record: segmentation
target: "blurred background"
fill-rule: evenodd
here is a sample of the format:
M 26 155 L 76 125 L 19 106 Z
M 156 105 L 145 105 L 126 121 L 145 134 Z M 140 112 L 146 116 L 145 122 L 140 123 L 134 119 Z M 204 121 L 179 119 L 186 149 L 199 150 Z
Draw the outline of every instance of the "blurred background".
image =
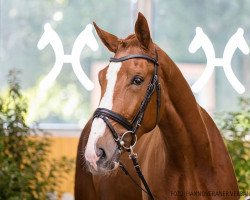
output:
M 206 66 L 206 57 L 202 49 L 193 54 L 189 53 L 188 48 L 195 34 L 195 30 L 197 26 L 201 27 L 213 43 L 216 57 L 222 59 L 225 46 L 229 39 L 240 27 L 244 29 L 244 37 L 250 47 L 250 1 L 246 0 L 191 0 L 187 1 L 177 0 L 108 0 L 104 1 L 92 0 L 48 0 L 38 1 L 0 0 L 0 90 L 2 94 L 6 93 L 8 86 L 7 75 L 10 70 L 16 68 L 22 72 L 19 76 L 22 94 L 27 98 L 28 110 L 25 117 L 27 124 L 32 127 L 34 123 L 39 123 L 40 128 L 51 133 L 53 137 L 52 150 L 52 157 L 66 156 L 70 158 L 75 158 L 78 139 L 86 121 L 90 118 L 91 114 L 98 104 L 99 98 L 99 86 L 97 80 L 97 72 L 107 65 L 109 59 L 112 55 L 103 45 L 93 29 L 94 35 L 99 45 L 98 50 L 94 52 L 87 46 L 83 49 L 80 58 L 82 68 L 95 85 L 94 91 L 87 91 L 79 81 L 74 73 L 70 63 L 64 64 L 58 77 L 43 95 L 43 98 L 39 98 L 39 83 L 51 70 L 55 62 L 55 54 L 50 45 L 41 51 L 37 48 L 37 44 L 44 31 L 44 24 L 49 23 L 61 38 L 65 54 L 70 54 L 75 40 L 88 24 L 94 21 L 102 28 L 116 35 L 121 38 L 125 38 L 129 34 L 134 33 L 134 23 L 140 10 L 146 17 L 149 23 L 153 39 L 177 64 L 191 86 L 199 78 Z M 247 97 L 250 93 L 250 55 L 245 55 L 237 49 L 232 60 L 232 67 L 235 74 L 246 89 L 245 93 L 240 95 L 232 87 L 226 77 L 222 67 L 216 67 L 212 76 L 204 88 L 196 96 L 198 102 L 213 116 L 219 112 L 237 111 L 239 108 L 238 99 Z M 73 192 L 73 184 L 74 178 L 72 174 L 69 179 L 62 184 L 62 189 L 66 194 L 69 200 Z

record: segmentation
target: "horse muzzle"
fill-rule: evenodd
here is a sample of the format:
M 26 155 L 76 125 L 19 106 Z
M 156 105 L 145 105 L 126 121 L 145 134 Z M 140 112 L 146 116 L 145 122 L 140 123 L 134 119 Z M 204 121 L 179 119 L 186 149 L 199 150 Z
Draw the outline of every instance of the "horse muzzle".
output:
M 86 164 L 88 168 L 89 171 L 94 175 L 104 175 L 118 168 L 121 151 L 115 145 L 115 148 L 110 148 L 113 146 L 111 145 L 101 145 L 97 142 L 95 154 L 95 159 L 90 159 L 92 158 L 86 159 Z

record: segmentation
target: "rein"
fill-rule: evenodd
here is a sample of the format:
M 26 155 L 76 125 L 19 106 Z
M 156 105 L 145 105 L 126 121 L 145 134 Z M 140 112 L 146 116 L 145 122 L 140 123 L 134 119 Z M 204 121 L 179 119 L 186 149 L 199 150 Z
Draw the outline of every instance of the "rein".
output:
M 156 90 L 157 94 L 157 111 L 156 124 L 158 121 L 158 117 L 160 106 L 160 86 L 158 76 L 158 55 L 155 49 L 156 57 L 157 58 L 153 58 L 147 55 L 141 54 L 133 54 L 119 58 L 110 58 L 110 62 L 122 62 L 131 59 L 138 59 L 136 58 L 144 59 L 154 64 L 154 71 L 150 82 L 147 88 L 145 96 L 136 114 L 133 118 L 131 122 L 130 122 L 124 117 L 118 113 L 114 112 L 111 110 L 104 108 L 97 108 L 94 113 L 93 118 L 102 118 L 110 130 L 117 145 L 121 152 L 123 148 L 130 153 L 129 157 L 132 161 L 135 169 L 144 186 L 145 190 L 138 185 L 135 181 L 130 175 L 121 162 L 120 166 L 124 173 L 129 176 L 136 185 L 140 187 L 143 191 L 147 193 L 149 197 L 153 200 L 155 199 L 142 173 L 140 166 L 138 162 L 137 155 L 133 150 L 134 146 L 136 145 L 137 139 L 136 133 L 142 122 L 146 108 L 150 101 L 151 97 Z M 118 123 L 122 126 L 128 130 L 121 135 L 120 137 L 114 128 L 109 121 L 110 119 Z M 132 139 L 130 145 L 126 145 L 124 141 L 124 137 L 128 134 L 130 134 Z

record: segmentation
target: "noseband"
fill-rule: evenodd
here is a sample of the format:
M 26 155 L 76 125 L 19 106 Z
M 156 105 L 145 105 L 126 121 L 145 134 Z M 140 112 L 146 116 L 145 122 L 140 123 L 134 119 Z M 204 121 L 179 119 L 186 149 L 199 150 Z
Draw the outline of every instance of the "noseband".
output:
M 147 88 L 145 96 L 136 114 L 133 118 L 131 122 L 130 122 L 124 117 L 118 113 L 114 112 L 111 110 L 104 108 L 97 108 L 94 113 L 93 118 L 102 118 L 110 130 L 116 143 L 121 151 L 123 147 L 126 151 L 130 151 L 135 145 L 137 140 L 136 133 L 136 132 L 140 126 L 144 116 L 145 111 L 153 93 L 154 93 L 155 89 L 157 93 L 157 115 L 156 124 L 158 120 L 158 116 L 160 105 L 160 86 L 158 78 L 158 58 L 156 50 L 156 58 L 153 58 L 147 55 L 141 54 L 134 54 L 119 58 L 110 58 L 110 62 L 122 62 L 131 59 L 138 59 L 136 58 L 144 59 L 154 64 L 154 71 L 150 82 Z M 120 137 L 114 128 L 109 121 L 109 119 L 110 119 L 118 123 L 122 126 L 128 130 L 121 135 Z M 123 140 L 126 134 L 131 134 L 132 139 L 131 141 L 132 143 L 128 146 L 126 146 L 124 141 Z
M 160 105 L 160 86 L 158 76 L 158 55 L 156 49 L 155 51 L 156 56 L 157 57 L 153 58 L 147 55 L 141 54 L 134 54 L 126 56 L 119 58 L 110 58 L 110 62 L 122 62 L 131 59 L 144 59 L 154 64 L 154 71 L 150 82 L 147 88 L 145 96 L 136 114 L 133 118 L 131 122 L 120 114 L 108 109 L 104 108 L 97 108 L 94 113 L 93 119 L 98 118 L 102 118 L 110 130 L 117 145 L 120 151 L 123 149 L 130 152 L 129 156 L 132 161 L 138 175 L 144 185 L 145 189 L 142 188 L 133 178 L 128 172 L 125 168 L 121 162 L 120 165 L 121 169 L 125 172 L 125 174 L 129 176 L 135 184 L 148 194 L 151 199 L 154 200 L 154 197 L 141 171 L 137 158 L 137 154 L 132 151 L 137 141 L 136 133 L 142 122 L 146 108 L 150 101 L 151 97 L 156 90 L 157 94 L 157 111 L 156 122 L 157 124 Z M 110 119 L 118 123 L 122 126 L 128 130 L 121 135 L 120 137 L 114 128 L 109 121 Z M 127 147 L 124 141 L 124 137 L 128 134 L 130 134 L 132 138 L 131 143 Z

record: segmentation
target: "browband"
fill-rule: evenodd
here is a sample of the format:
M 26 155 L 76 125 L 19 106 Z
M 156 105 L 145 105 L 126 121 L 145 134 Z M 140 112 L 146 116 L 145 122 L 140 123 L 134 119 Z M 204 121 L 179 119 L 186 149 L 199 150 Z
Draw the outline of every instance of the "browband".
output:
M 145 59 L 152 62 L 157 65 L 159 65 L 157 60 L 154 58 L 147 56 L 149 55 L 141 54 L 132 54 L 134 55 L 130 55 L 119 58 L 112 57 L 109 61 L 112 62 L 122 62 L 130 59 L 139 58 Z

